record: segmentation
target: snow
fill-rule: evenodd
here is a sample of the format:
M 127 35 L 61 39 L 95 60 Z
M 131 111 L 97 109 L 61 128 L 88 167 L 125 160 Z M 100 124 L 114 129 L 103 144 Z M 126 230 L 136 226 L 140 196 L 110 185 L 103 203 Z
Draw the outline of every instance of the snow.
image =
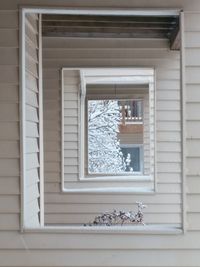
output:
M 123 154 L 120 147 L 120 141 L 118 138 L 119 129 L 119 125 L 121 120 L 121 115 L 119 106 L 117 100 L 89 100 L 88 103 L 88 173 L 99 173 L 114 174 L 118 173 L 125 172 L 126 166 L 130 164 L 130 158 L 124 160 Z

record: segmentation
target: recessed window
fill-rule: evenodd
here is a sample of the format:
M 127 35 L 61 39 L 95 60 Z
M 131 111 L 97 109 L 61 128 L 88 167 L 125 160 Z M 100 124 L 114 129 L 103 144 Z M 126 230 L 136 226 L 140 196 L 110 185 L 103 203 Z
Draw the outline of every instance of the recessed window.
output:
M 134 34 L 131 30 L 124 34 L 114 33 L 108 23 L 110 33 L 105 36 L 110 38 L 99 40 L 100 36 L 105 35 L 105 29 L 100 33 L 94 33 L 92 39 L 85 39 L 92 36 L 90 32 L 87 36 L 82 32 L 71 33 L 71 28 L 66 26 L 65 32 L 60 26 L 64 21 L 73 21 L 80 24 L 87 20 L 105 19 L 105 16 L 99 15 L 94 18 L 92 12 L 103 14 L 102 10 L 52 10 L 48 12 L 60 12 L 60 16 L 54 14 L 33 14 L 30 8 L 21 15 L 22 29 L 21 74 L 22 88 L 20 101 L 22 114 L 21 120 L 22 146 L 22 221 L 26 227 L 37 227 L 44 224 L 43 175 L 45 182 L 45 191 L 49 196 L 45 203 L 49 206 L 45 216 L 45 224 L 60 224 L 77 225 L 89 221 L 94 215 L 103 211 L 113 209 L 119 206 L 129 210 L 135 201 L 140 200 L 149 205 L 146 219 L 147 224 L 167 225 L 174 230 L 184 225 L 182 203 L 183 194 L 181 184 L 184 179 L 184 123 L 184 93 L 179 93 L 184 87 L 184 60 L 181 60 L 182 68 L 180 76 L 180 53 L 169 49 L 180 49 L 180 35 L 178 21 L 179 17 L 172 15 L 162 16 L 152 15 L 152 11 L 139 11 L 140 15 L 129 16 L 134 11 L 128 10 L 119 17 L 119 10 L 105 12 L 108 19 L 116 22 L 129 19 L 135 24 L 134 20 L 147 23 L 148 18 L 158 24 L 162 21 L 168 25 L 165 30 L 159 31 L 153 26 L 153 31 L 149 31 L 148 37 L 138 23 L 139 28 Z M 97 111 L 90 112 L 89 107 L 101 103 L 115 106 L 115 115 L 118 120 L 111 120 L 108 131 L 115 124 L 115 142 L 117 148 L 120 164 L 115 166 L 121 172 L 113 171 L 113 164 L 106 171 L 92 170 L 90 152 L 94 147 L 94 140 L 90 143 L 91 132 L 88 118 L 90 114 L 94 115 Z M 62 73 L 62 107 L 60 96 L 61 88 L 59 66 L 70 65 L 82 66 L 100 65 L 109 66 L 114 68 L 63 68 Z M 71 203 L 73 207 L 66 211 L 66 216 L 58 214 L 55 210 L 55 205 L 48 205 L 54 202 L 58 203 Z M 156 91 L 155 89 L 154 68 L 121 68 L 117 66 L 129 65 L 136 66 L 154 66 L 156 70 Z M 62 191 L 76 194 L 63 195 L 60 199 L 60 180 L 62 174 Z M 155 165 L 155 150 L 156 154 L 158 185 L 154 179 Z M 98 147 L 102 150 L 102 144 L 105 145 L 105 137 Z M 78 11 L 79 15 L 63 14 Z M 42 65 L 44 73 L 43 77 L 44 81 L 42 87 Z M 107 156 L 113 150 L 113 146 L 105 155 Z M 155 111 L 156 110 L 157 124 L 155 127 Z M 39 13 L 43 13 L 45 9 L 38 9 Z M 43 41 L 43 53 L 41 53 L 42 37 Z M 155 149 L 155 130 L 157 148 Z M 43 55 L 45 64 L 41 64 Z M 126 40 L 118 40 L 123 36 Z M 155 105 L 155 90 L 156 92 L 156 108 Z M 96 165 L 103 166 L 97 161 Z M 78 35 L 81 39 L 75 40 Z M 108 162 L 113 160 L 110 156 Z M 178 43 L 179 47 L 173 47 Z M 33 55 L 37 55 L 37 61 Z M 152 191 L 157 194 L 151 195 Z
M 81 192 L 99 190 L 104 192 L 119 191 L 148 191 L 152 192 L 154 186 L 155 162 L 155 88 L 154 68 L 71 68 L 63 70 L 62 111 L 62 142 L 63 146 L 62 153 L 62 174 L 63 180 L 67 189 Z
M 84 128 L 83 132 L 84 138 L 81 142 L 84 142 L 84 177 L 90 178 L 111 176 L 115 177 L 126 176 L 130 177 L 143 176 L 153 176 L 152 168 L 154 157 L 152 142 L 154 142 L 154 90 L 150 89 L 149 82 L 147 83 L 144 70 L 144 78 L 138 75 L 134 76 L 134 69 L 132 76 L 124 74 L 123 76 L 118 74 L 114 71 L 109 76 L 105 74 L 102 84 L 97 77 L 95 82 L 95 77 L 87 79 L 87 74 L 85 74 L 85 92 L 82 96 L 82 102 L 84 114 Z M 109 81 L 106 85 L 106 80 Z M 92 79 L 93 83 L 90 82 Z

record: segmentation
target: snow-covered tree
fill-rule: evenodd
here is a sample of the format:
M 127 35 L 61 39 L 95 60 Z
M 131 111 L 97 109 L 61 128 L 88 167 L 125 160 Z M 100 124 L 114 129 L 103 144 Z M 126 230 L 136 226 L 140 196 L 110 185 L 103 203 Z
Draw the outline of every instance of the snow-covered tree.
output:
M 126 169 L 126 163 L 123 156 L 120 146 L 120 142 L 118 139 L 119 125 L 121 118 L 119 106 L 117 100 L 89 100 L 88 103 L 88 169 L 89 173 L 111 173 L 109 174 L 124 172 Z

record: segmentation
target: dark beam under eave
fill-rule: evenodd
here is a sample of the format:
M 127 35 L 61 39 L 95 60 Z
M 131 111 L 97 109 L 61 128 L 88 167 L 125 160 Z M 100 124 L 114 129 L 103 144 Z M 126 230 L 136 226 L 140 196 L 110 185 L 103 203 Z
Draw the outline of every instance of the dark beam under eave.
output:
M 94 38 L 158 38 L 162 39 L 167 38 L 167 32 L 166 32 L 162 30 L 153 30 L 149 29 L 149 30 L 145 29 L 141 31 L 141 29 L 135 29 L 131 30 L 131 29 L 127 30 L 123 29 L 114 29 L 116 30 L 106 28 L 102 29 L 93 29 L 71 28 L 54 28 L 48 29 L 44 28 L 43 31 L 43 36 L 52 37 L 73 37 Z
M 48 37 L 68 37 L 75 38 L 73 37 L 82 38 L 139 38 L 143 39 L 147 38 L 154 39 L 168 39 L 170 42 L 170 48 L 174 50 L 179 50 L 179 27 L 177 27 L 179 18 L 176 16 L 151 16 L 153 17 L 145 16 L 127 16 L 85 15 L 42 15 L 43 36 Z
M 77 22 L 94 22 L 92 23 L 99 22 L 105 22 L 134 23 L 161 23 L 176 24 L 177 16 L 171 16 L 173 17 L 165 16 L 159 17 L 155 16 L 149 17 L 151 16 L 115 16 L 109 15 L 111 16 L 105 15 L 50 15 L 44 14 L 42 17 L 43 22 L 48 21 L 52 22 L 54 21 L 59 22 L 63 21 L 68 22 L 66 21 Z
M 43 27 L 45 28 L 58 27 L 77 27 L 88 28 L 86 27 L 93 28 L 119 28 L 146 29 L 173 29 L 174 24 L 169 23 L 143 22 L 113 22 L 115 21 L 110 22 L 98 21 L 94 22 L 90 21 L 84 21 L 78 22 L 80 21 L 43 21 Z
M 181 45 L 181 37 L 179 24 L 178 24 L 175 29 L 171 32 L 170 41 L 170 49 L 173 50 L 178 50 L 179 52 Z

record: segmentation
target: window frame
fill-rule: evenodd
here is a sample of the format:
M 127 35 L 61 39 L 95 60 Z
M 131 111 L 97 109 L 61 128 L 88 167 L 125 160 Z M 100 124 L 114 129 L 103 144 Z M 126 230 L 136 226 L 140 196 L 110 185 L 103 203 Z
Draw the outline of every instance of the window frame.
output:
M 81 83 L 80 90 L 80 119 L 79 123 L 80 139 L 79 138 L 80 144 L 80 150 L 79 155 L 80 159 L 79 174 L 79 181 L 84 182 L 91 181 L 95 182 L 106 181 L 133 181 L 137 182 L 146 181 L 157 183 L 155 182 L 156 176 L 156 162 L 155 158 L 156 152 L 156 135 L 155 131 L 156 127 L 156 101 L 155 78 L 155 72 L 156 72 L 154 67 L 144 68 L 141 67 L 125 68 L 122 69 L 132 70 L 139 69 L 144 70 L 149 69 L 153 70 L 154 75 L 153 76 L 153 81 L 150 76 L 146 79 L 135 82 L 131 81 L 122 81 L 117 84 L 130 85 L 148 85 L 148 92 L 150 92 L 151 85 L 153 87 L 154 107 L 154 134 L 153 138 L 154 140 L 153 144 L 154 148 L 153 154 L 154 152 L 154 168 L 153 177 L 150 175 L 116 175 L 118 176 L 111 175 L 107 175 L 104 177 L 97 175 L 93 177 L 89 177 L 85 176 L 85 152 L 87 148 L 85 146 L 86 142 L 85 135 L 85 128 L 86 130 L 85 120 L 86 116 L 85 111 L 86 85 L 95 84 L 99 85 L 101 84 L 105 84 L 105 81 L 101 82 L 101 81 L 95 83 L 92 81 L 86 81 L 83 72 L 88 69 L 92 70 L 99 69 L 105 69 L 118 70 L 122 68 L 114 67 L 112 68 L 79 68 L 80 72 Z M 115 78 L 109 78 L 109 84 L 116 84 Z M 75 68 L 63 68 L 66 69 L 77 69 Z M 150 93 L 149 94 L 149 103 L 150 101 Z M 149 144 L 151 146 L 151 140 Z M 150 111 L 150 104 L 149 109 Z
M 133 180 L 148 180 L 148 176 L 150 181 L 154 179 L 154 173 L 152 178 L 149 177 L 152 175 L 144 175 L 143 172 L 144 161 L 144 157 L 140 155 L 140 160 L 141 171 L 130 173 L 132 172 L 124 172 L 117 174 L 99 173 L 95 173 L 89 174 L 89 172 L 87 172 L 89 159 L 88 152 L 88 112 L 87 114 L 88 101 L 93 100 L 116 100 L 120 101 L 135 100 L 140 100 L 144 105 L 144 97 L 142 94 L 138 93 L 136 94 L 140 96 L 134 97 L 134 96 L 129 98 L 124 94 L 120 94 L 116 99 L 115 95 L 107 97 L 100 97 L 100 94 L 98 94 L 93 97 L 90 95 L 88 96 L 86 92 L 86 95 L 81 103 L 83 103 L 84 107 L 83 107 L 85 114 L 82 123 L 80 120 L 80 124 L 83 125 L 81 135 L 84 134 L 84 138 L 80 141 L 83 142 L 84 150 L 84 158 L 81 159 L 81 162 L 84 162 L 84 166 L 81 167 L 84 168 L 83 175 L 83 177 L 78 178 L 81 179 L 91 179 L 91 181 L 96 179 L 100 179 L 104 177 L 104 181 L 108 177 L 108 181 L 112 176 L 112 181 L 116 179 L 126 181 L 127 177 Z M 141 148 L 144 144 L 120 144 L 120 146 L 125 147 L 140 147 L 140 151 L 141 153 Z M 126 122 L 125 125 L 132 125 L 137 124 L 137 122 Z M 147 89 L 148 91 L 148 97 L 150 96 L 149 92 L 150 90 L 149 85 Z M 144 124 L 140 120 L 138 124 Z M 149 140 L 151 143 L 151 136 L 149 136 Z M 136 84 L 128 84 L 128 86 L 134 85 L 133 86 Z M 155 145 L 155 140 L 153 141 L 154 145 Z M 142 110 L 142 113 L 144 113 L 144 110 Z M 154 129 L 155 127 L 155 121 L 154 123 Z M 144 135 L 144 132 L 142 132 L 142 135 Z M 121 86 L 117 84 L 116 86 Z M 144 84 L 144 88 L 145 86 L 147 84 Z M 149 112 L 150 110 L 150 105 L 149 107 Z M 119 125 L 121 124 L 123 123 L 119 123 Z M 143 156 L 143 151 L 142 154 Z
M 92 71 L 97 69 L 104 70 L 118 70 L 129 71 L 134 69 L 141 70 L 145 69 L 150 70 L 154 72 L 153 78 L 148 79 L 151 75 L 145 81 L 143 77 L 142 80 L 135 82 L 136 85 L 150 85 L 155 87 L 155 84 L 153 85 L 152 81 L 155 81 L 155 67 L 121 67 L 123 68 L 115 67 L 92 67 L 88 68 L 64 67 L 61 72 L 62 89 L 61 104 L 61 129 L 61 140 L 62 145 L 61 154 L 61 186 L 62 192 L 67 193 L 96 193 L 125 194 L 129 193 L 144 194 L 155 194 L 156 190 L 155 183 L 156 185 L 156 158 L 155 154 L 156 148 L 156 141 L 155 140 L 154 146 L 154 177 L 148 175 L 140 176 L 111 176 L 101 177 L 97 176 L 93 179 L 84 176 L 84 168 L 83 159 L 85 155 L 84 145 L 85 141 L 83 133 L 85 128 L 84 122 L 85 118 L 85 100 L 83 96 L 86 94 L 85 87 L 86 82 L 89 84 L 94 82 L 90 81 L 86 81 L 82 72 L 88 70 Z M 64 176 L 65 176 L 64 167 L 64 153 L 63 149 L 64 139 L 64 124 L 63 126 L 64 118 L 64 74 L 65 71 L 80 71 L 80 76 L 81 82 L 79 86 L 80 91 L 79 92 L 80 97 L 79 100 L 79 127 L 78 125 L 80 135 L 79 136 L 79 174 L 77 180 L 73 186 L 66 184 L 68 183 Z M 154 111 L 156 111 L 156 90 L 154 90 Z M 134 84 L 133 81 L 126 81 L 126 85 Z M 156 123 L 156 112 L 154 112 L 154 119 L 155 125 Z M 156 138 L 156 131 L 154 131 L 154 141 Z M 125 84 L 123 81 L 121 84 Z M 156 126 L 156 125 L 154 126 L 156 130 Z M 110 83 L 113 84 L 113 81 Z
M 184 41 L 184 13 L 180 9 L 174 10 L 165 9 L 163 10 L 154 11 L 146 9 L 138 10 L 128 10 L 124 13 L 130 14 L 135 13 L 141 15 L 141 12 L 163 13 L 170 14 L 176 14 L 180 12 L 181 22 L 181 87 L 180 91 L 181 97 L 181 120 L 182 154 L 182 162 L 181 166 L 182 172 L 182 187 L 181 185 L 182 193 L 182 229 L 174 229 L 170 227 L 148 226 L 144 228 L 143 226 L 139 227 L 124 227 L 123 230 L 114 228 L 106 229 L 108 228 L 96 228 L 90 227 L 86 229 L 85 227 L 69 226 L 63 227 L 57 226 L 49 227 L 47 226 L 35 228 L 29 228 L 23 224 L 23 219 L 25 211 L 24 206 L 24 196 L 26 193 L 24 186 L 24 181 L 27 179 L 24 171 L 24 163 L 25 157 L 24 148 L 26 144 L 26 139 L 23 132 L 25 111 L 24 107 L 25 99 L 25 89 L 24 85 L 25 81 L 24 68 L 25 49 L 24 42 L 24 15 L 27 13 L 50 14 L 66 14 L 70 13 L 75 14 L 95 13 L 100 14 L 110 13 L 114 14 L 118 13 L 121 14 L 125 12 L 113 9 L 111 10 L 106 9 L 101 11 L 94 9 L 88 10 L 79 8 L 75 9 L 65 9 L 65 7 L 45 7 L 37 6 L 39 7 L 22 6 L 20 9 L 20 29 L 19 33 L 20 41 L 20 69 L 19 73 L 20 85 L 20 151 L 21 177 L 20 179 L 21 183 L 21 221 L 20 225 L 22 231 L 39 233 L 44 232 L 50 233 L 54 232 L 63 233 L 70 233 L 74 232 L 77 233 L 81 232 L 92 233 L 106 233 L 111 232 L 119 234 L 124 234 L 124 232 L 130 233 L 155 234 L 183 234 L 186 230 L 186 211 L 185 206 L 186 192 L 185 184 L 186 186 L 185 177 L 185 142 L 186 144 L 185 137 L 185 57 L 184 48 L 185 50 Z M 66 193 L 73 192 L 73 190 L 64 189 L 62 180 L 61 192 Z M 74 192 L 78 192 L 76 189 Z

